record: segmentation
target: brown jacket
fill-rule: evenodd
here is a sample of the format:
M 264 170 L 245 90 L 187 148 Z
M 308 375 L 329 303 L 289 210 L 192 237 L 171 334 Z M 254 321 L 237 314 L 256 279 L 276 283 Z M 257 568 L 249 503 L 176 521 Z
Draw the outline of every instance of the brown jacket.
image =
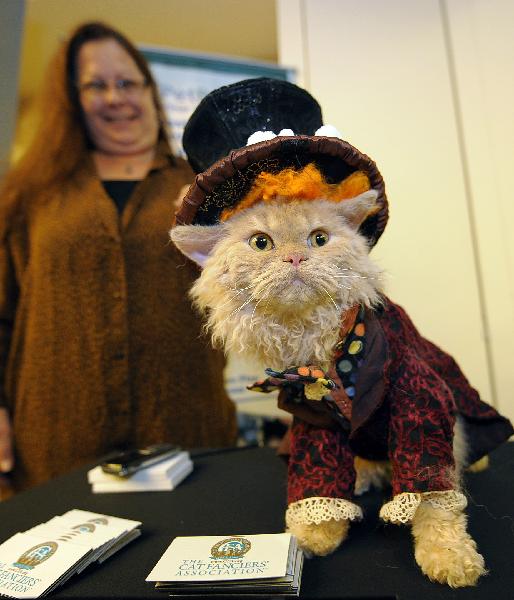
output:
M 108 197 L 90 162 L 69 182 L 40 202 L 30 202 L 30 208 L 10 229 L 0 248 L 0 405 L 7 405 L 13 420 L 16 465 L 13 477 L 18 488 L 35 484 L 92 460 L 118 447 L 168 441 L 188 447 L 229 445 L 235 441 L 234 407 L 224 391 L 222 375 L 224 360 L 201 336 L 201 320 L 192 311 L 187 292 L 195 275 L 195 268 L 169 243 L 167 232 L 172 221 L 173 203 L 181 187 L 191 181 L 193 175 L 185 162 L 160 154 L 147 177 L 134 189 L 120 220 L 114 202 Z

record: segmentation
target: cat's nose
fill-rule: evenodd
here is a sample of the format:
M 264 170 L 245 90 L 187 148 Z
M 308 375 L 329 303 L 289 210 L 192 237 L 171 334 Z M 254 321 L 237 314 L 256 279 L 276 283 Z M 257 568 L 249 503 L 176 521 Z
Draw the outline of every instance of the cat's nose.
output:
M 306 260 L 307 260 L 306 257 L 301 254 L 295 253 L 293 253 L 284 259 L 284 262 L 291 262 L 294 267 L 298 267 L 300 263 Z

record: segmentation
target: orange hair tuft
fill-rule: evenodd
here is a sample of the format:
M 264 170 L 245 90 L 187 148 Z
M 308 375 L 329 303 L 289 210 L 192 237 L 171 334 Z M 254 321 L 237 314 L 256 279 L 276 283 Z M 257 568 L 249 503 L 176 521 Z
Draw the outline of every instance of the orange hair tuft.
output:
M 268 203 L 274 201 L 310 200 L 321 199 L 337 202 L 346 199 L 353 198 L 370 189 L 369 177 L 362 171 L 356 171 L 339 183 L 335 184 L 328 184 L 315 164 L 311 163 L 300 170 L 295 170 L 291 168 L 287 168 L 275 174 L 263 171 L 257 177 L 250 190 L 235 207 L 224 209 L 219 220 L 225 221 L 238 212 L 251 207 L 260 202 Z

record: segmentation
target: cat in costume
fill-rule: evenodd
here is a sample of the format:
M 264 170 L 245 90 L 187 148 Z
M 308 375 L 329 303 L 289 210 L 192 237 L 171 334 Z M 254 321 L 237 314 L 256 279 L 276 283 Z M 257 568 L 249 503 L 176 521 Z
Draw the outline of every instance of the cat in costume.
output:
M 268 366 L 266 377 L 251 388 L 265 392 L 279 388 L 279 405 L 295 415 L 289 438 L 287 527 L 307 553 L 323 556 L 335 550 L 347 535 L 350 523 L 363 517 L 354 496 L 389 477 L 393 495 L 379 513 L 385 522 L 412 525 L 416 562 L 430 579 L 456 587 L 474 585 L 485 571 L 484 560 L 466 529 L 466 498 L 461 489 L 462 469 L 486 462 L 487 454 L 514 433 L 510 422 L 482 400 L 468 382 L 453 358 L 420 335 L 404 310 L 385 295 L 382 271 L 369 256 L 387 224 L 388 208 L 384 182 L 373 160 L 343 140 L 335 129 L 322 123 L 321 109 L 315 99 L 304 90 L 288 82 L 262 78 L 243 81 L 211 92 L 199 105 L 185 128 L 183 143 L 189 161 L 198 174 L 179 207 L 170 237 L 180 250 L 203 268 L 190 293 L 195 305 L 203 312 L 214 343 L 251 357 Z

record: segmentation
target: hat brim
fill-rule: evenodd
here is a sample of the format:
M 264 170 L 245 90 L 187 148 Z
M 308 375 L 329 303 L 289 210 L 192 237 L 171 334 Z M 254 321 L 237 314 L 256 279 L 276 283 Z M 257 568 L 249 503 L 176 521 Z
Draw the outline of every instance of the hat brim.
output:
M 359 170 L 365 172 L 370 181 L 371 188 L 378 192 L 377 200 L 380 210 L 370 217 L 362 224 L 360 231 L 368 240 L 371 247 L 375 244 L 385 229 L 388 217 L 388 206 L 383 178 L 372 160 L 347 142 L 338 138 L 319 136 L 297 135 L 299 136 L 281 136 L 235 150 L 212 165 L 209 169 L 197 175 L 175 216 L 175 224 L 187 224 L 212 225 L 217 223 L 223 210 L 235 206 L 249 191 L 256 177 L 263 171 L 275 173 L 289 167 L 299 169 L 313 162 L 322 172 L 328 183 L 337 183 L 353 172 Z

